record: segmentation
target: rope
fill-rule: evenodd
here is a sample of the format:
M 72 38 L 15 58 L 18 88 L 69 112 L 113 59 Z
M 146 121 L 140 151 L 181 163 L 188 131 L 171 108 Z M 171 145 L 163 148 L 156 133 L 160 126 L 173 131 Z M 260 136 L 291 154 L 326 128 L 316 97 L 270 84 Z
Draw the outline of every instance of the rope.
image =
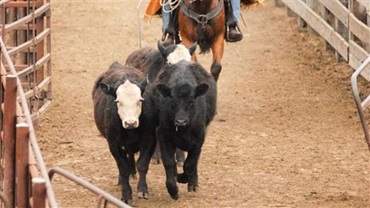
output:
M 160 4 L 162 7 L 162 11 L 166 13 L 170 13 L 174 11 L 180 4 L 182 0 L 160 0 Z M 166 5 L 169 5 L 170 9 L 168 10 L 166 10 L 164 6 Z

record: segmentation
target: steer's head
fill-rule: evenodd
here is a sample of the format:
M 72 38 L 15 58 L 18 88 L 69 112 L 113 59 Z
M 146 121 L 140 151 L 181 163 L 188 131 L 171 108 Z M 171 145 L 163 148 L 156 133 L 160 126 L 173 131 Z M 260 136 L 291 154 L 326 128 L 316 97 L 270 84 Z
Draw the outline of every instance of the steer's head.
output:
M 196 101 L 198 97 L 204 95 L 208 90 L 209 86 L 206 84 L 200 84 L 196 86 L 192 86 L 186 83 L 184 84 L 178 84 L 171 88 L 164 84 L 158 84 L 156 88 L 161 95 L 166 98 L 166 102 L 168 106 L 162 106 L 168 108 L 164 110 L 168 113 L 170 119 L 173 119 L 173 123 L 177 131 L 179 128 L 183 128 L 187 127 L 194 116 L 197 112 L 197 107 L 201 107 L 196 105 Z
M 161 53 L 163 57 L 166 57 L 167 61 L 167 63 L 171 64 L 175 64 L 183 60 L 187 61 L 191 61 L 191 57 L 194 52 L 195 52 L 197 44 L 195 43 L 188 48 L 186 47 L 182 44 L 173 44 L 166 47 L 162 45 L 162 44 L 159 40 L 158 43 L 158 49 Z
M 117 110 L 121 120 L 123 128 L 127 129 L 131 129 L 139 127 L 139 118 L 141 114 L 142 110 L 142 100 L 143 102 L 142 93 L 145 89 L 146 81 L 138 85 L 133 83 L 128 80 L 124 81 L 126 82 L 116 85 L 111 85 L 100 83 L 100 86 L 103 91 L 104 92 L 115 97 L 115 101 L 117 106 Z

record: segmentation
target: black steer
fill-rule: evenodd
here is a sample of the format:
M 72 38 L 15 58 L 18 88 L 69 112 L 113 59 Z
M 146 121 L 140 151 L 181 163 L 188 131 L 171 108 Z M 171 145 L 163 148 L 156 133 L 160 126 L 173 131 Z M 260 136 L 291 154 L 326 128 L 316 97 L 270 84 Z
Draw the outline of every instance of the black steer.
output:
M 179 63 L 166 65 L 160 72 L 156 80 L 148 85 L 144 94 L 145 102 L 143 108 L 148 109 L 156 114 L 151 114 L 153 121 L 157 120 L 157 136 L 160 146 L 163 163 L 166 173 L 166 184 L 168 192 L 173 199 L 178 199 L 178 189 L 176 180 L 181 183 L 188 183 L 188 192 L 196 191 L 198 184 L 198 176 L 197 167 L 200 156 L 202 146 L 205 140 L 206 128 L 215 116 L 216 112 L 217 89 L 215 80 L 199 63 L 186 61 L 177 62 Z M 183 168 L 184 173 L 178 174 L 174 156 L 176 147 L 188 152 Z
M 140 155 L 137 162 L 137 167 L 139 174 L 138 190 L 139 198 L 148 198 L 148 193 L 146 179 L 149 164 L 156 145 L 155 128 L 145 124 L 151 122 L 145 121 L 144 111 L 142 113 L 142 101 L 143 103 L 142 93 L 146 85 L 146 80 L 142 72 L 130 66 L 123 66 L 116 62 L 114 62 L 107 71 L 99 76 L 96 81 L 93 89 L 94 115 L 96 125 L 100 132 L 107 140 L 110 151 L 116 162 L 118 167 L 120 180 L 122 187 L 122 200 L 130 204 L 132 200 L 132 191 L 129 182 L 129 176 L 135 169 L 134 153 L 140 151 Z M 126 157 L 130 155 L 130 160 Z

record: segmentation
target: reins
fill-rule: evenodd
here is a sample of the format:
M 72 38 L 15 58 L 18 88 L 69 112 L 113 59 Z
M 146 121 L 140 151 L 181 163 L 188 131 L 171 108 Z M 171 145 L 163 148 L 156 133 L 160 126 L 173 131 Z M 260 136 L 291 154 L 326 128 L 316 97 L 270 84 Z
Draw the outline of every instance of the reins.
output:
M 220 13 L 222 9 L 224 4 L 223 0 L 220 0 L 216 7 L 210 12 L 206 14 L 199 14 L 190 9 L 190 8 L 181 1 L 180 6 L 181 9 L 184 14 L 194 20 L 204 28 L 209 20 L 213 19 L 215 17 Z

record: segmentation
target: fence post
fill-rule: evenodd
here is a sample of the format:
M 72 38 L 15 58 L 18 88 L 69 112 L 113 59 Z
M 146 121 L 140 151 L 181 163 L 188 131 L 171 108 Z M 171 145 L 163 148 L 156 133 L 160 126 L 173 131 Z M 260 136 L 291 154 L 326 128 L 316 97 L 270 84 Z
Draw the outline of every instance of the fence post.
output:
M 46 206 L 46 180 L 40 177 L 37 177 L 32 179 L 33 187 L 33 194 L 32 201 L 33 201 L 32 205 L 34 205 L 31 207 L 40 208 L 45 208 Z
M 318 0 L 306 0 L 306 2 L 307 6 L 313 10 L 313 11 L 317 13 L 318 9 L 318 4 L 319 4 Z M 319 35 L 312 27 L 308 25 L 307 29 L 310 34 L 313 34 L 317 36 Z
M 4 121 L 3 125 L 4 133 L 4 194 L 8 201 L 10 207 L 15 207 L 15 198 L 14 200 L 15 192 L 15 135 L 16 115 L 17 81 L 17 77 L 13 75 L 7 75 L 6 80 L 4 106 Z
M 26 123 L 21 123 L 16 125 L 17 129 L 16 132 L 16 176 L 17 180 L 16 187 L 16 207 L 29 207 L 29 173 L 28 169 L 29 159 L 29 125 Z

